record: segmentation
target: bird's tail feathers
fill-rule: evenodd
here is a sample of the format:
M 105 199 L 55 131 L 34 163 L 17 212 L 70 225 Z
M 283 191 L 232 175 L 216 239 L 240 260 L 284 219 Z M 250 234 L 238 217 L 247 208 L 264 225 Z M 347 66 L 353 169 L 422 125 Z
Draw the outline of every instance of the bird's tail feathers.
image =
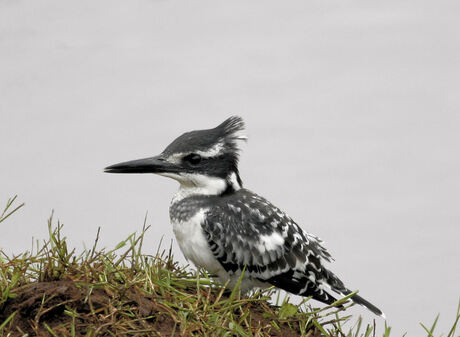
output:
M 356 294 L 351 297 L 352 301 L 357 304 L 361 305 L 365 307 L 375 314 L 375 315 L 380 316 L 385 319 L 386 319 L 386 317 L 384 313 L 378 308 L 374 305 L 362 297 L 357 294 Z M 353 292 L 349 289 L 345 289 L 341 291 L 345 296 L 350 294 Z
M 345 287 L 343 283 L 336 275 L 331 272 L 328 272 L 327 277 L 327 282 L 330 290 L 336 293 L 340 294 L 344 296 L 351 295 L 352 291 Z M 351 297 L 351 300 L 355 303 L 361 305 L 365 307 L 376 315 L 386 319 L 385 314 L 381 310 L 371 303 L 362 297 L 356 294 Z

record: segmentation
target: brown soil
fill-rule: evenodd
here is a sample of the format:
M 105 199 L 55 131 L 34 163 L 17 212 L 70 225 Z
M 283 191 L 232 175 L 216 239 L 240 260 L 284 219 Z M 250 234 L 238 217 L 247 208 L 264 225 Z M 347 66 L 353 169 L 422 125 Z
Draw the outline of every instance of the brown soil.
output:
M 67 280 L 34 283 L 15 290 L 17 296 L 7 301 L 3 312 L 0 312 L 0 321 L 3 321 L 13 313 L 17 312 L 14 318 L 12 331 L 17 332 L 17 337 L 27 333 L 31 336 L 52 336 L 47 329 L 46 325 L 60 335 L 69 335 L 69 328 L 61 328 L 66 323 L 70 323 L 73 319 L 71 314 L 64 312 L 65 309 L 79 313 L 75 320 L 76 336 L 85 336 L 90 329 L 95 331 L 97 335 L 108 336 L 112 333 L 118 334 L 123 331 L 117 331 L 118 327 L 116 323 L 120 317 L 117 306 L 121 306 L 120 299 L 116 299 L 108 289 L 87 289 L 79 287 L 73 281 Z M 152 300 L 138 294 L 134 288 L 126 292 L 122 306 L 125 311 L 127 305 L 141 318 L 146 318 L 155 314 L 159 309 Z M 151 330 L 150 335 L 168 335 L 172 330 L 174 323 L 171 317 L 163 315 L 158 315 L 156 320 L 140 320 L 132 325 L 133 330 Z
M 195 330 L 192 325 L 185 331 L 181 329 L 180 322 L 175 322 L 169 313 L 171 309 L 161 304 L 153 297 L 134 287 L 127 289 L 123 296 L 114 293 L 107 288 L 99 288 L 87 289 L 84 283 L 79 284 L 70 280 L 53 281 L 33 283 L 14 290 L 16 297 L 10 298 L 0 310 L 0 323 L 16 312 L 10 330 L 10 336 L 21 336 L 25 334 L 32 336 L 51 336 L 50 329 L 60 336 L 72 335 L 69 324 L 74 320 L 75 336 L 84 336 L 92 330 L 91 336 L 162 336 L 201 335 L 206 332 L 200 330 L 198 325 Z M 250 308 L 252 320 L 253 332 L 262 331 L 270 331 L 273 335 L 286 337 L 297 336 L 298 327 L 294 321 L 289 328 L 287 323 L 280 324 L 281 334 L 270 326 L 271 319 L 264 316 L 265 311 L 262 305 L 251 304 Z M 312 331 L 311 337 L 320 336 L 318 331 Z M 125 317 L 128 311 L 133 312 L 133 317 Z M 123 321 L 130 321 L 129 325 L 119 323 Z M 72 312 L 78 314 L 72 317 Z

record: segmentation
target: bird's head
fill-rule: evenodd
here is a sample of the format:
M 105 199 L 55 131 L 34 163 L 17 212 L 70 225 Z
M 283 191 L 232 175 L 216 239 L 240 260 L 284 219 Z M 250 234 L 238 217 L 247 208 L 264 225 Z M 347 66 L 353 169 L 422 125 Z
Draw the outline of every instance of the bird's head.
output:
M 244 123 L 241 117 L 234 116 L 229 118 L 215 128 L 203 130 L 198 130 L 185 133 L 177 138 L 159 155 L 152 157 L 119 163 L 105 168 L 105 172 L 112 173 L 153 173 L 169 177 L 179 181 L 183 187 L 198 187 L 212 194 L 219 194 L 240 189 L 242 185 L 238 169 L 239 141 L 247 138 L 241 135 L 244 128 Z

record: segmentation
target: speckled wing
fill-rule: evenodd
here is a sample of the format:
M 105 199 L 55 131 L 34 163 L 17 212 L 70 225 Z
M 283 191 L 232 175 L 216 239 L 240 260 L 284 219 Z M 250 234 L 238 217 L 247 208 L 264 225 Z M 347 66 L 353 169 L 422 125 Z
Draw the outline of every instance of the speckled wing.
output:
M 305 232 L 288 216 L 265 199 L 246 189 L 241 189 L 235 193 L 221 198 L 220 202 L 208 210 L 202 227 L 211 251 L 227 272 L 231 274 L 242 271 L 246 265 L 245 275 L 293 293 L 305 296 L 309 296 L 326 303 L 331 303 L 336 300 L 322 288 L 324 282 L 332 287 L 343 288 L 343 284 L 331 273 L 323 267 L 323 261 L 331 261 L 331 256 L 322 245 L 322 241 L 316 237 Z

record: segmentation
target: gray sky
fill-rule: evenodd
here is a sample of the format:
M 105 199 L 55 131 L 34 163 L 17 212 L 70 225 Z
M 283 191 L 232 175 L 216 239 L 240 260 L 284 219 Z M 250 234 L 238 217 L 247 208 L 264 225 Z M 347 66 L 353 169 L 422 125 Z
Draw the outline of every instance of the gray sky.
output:
M 178 185 L 163 177 L 140 175 L 109 175 L 101 172 L 106 165 L 157 154 L 177 136 L 186 131 L 213 127 L 235 113 L 245 118 L 249 140 L 242 155 L 240 168 L 245 185 L 287 211 L 304 229 L 323 238 L 336 261 L 331 267 L 347 284 L 384 310 L 395 335 L 423 336 L 418 322 L 430 323 L 440 311 L 440 331 L 447 332 L 460 296 L 460 228 L 460 119 L 458 94 L 460 90 L 459 1 L 288 1 L 122 1 L 0 0 L 0 203 L 17 194 L 27 207 L 1 225 L 0 247 L 15 254 L 31 247 L 31 238 L 46 238 L 46 221 L 52 210 L 65 227 L 65 233 L 76 247 L 91 246 L 98 226 L 102 226 L 102 244 L 110 247 L 141 228 L 146 211 L 152 228 L 147 236 L 146 252 L 154 253 L 162 236 L 167 244 L 173 236 L 168 217 L 169 202 Z M 182 261 L 182 255 L 174 245 L 176 257 Z

